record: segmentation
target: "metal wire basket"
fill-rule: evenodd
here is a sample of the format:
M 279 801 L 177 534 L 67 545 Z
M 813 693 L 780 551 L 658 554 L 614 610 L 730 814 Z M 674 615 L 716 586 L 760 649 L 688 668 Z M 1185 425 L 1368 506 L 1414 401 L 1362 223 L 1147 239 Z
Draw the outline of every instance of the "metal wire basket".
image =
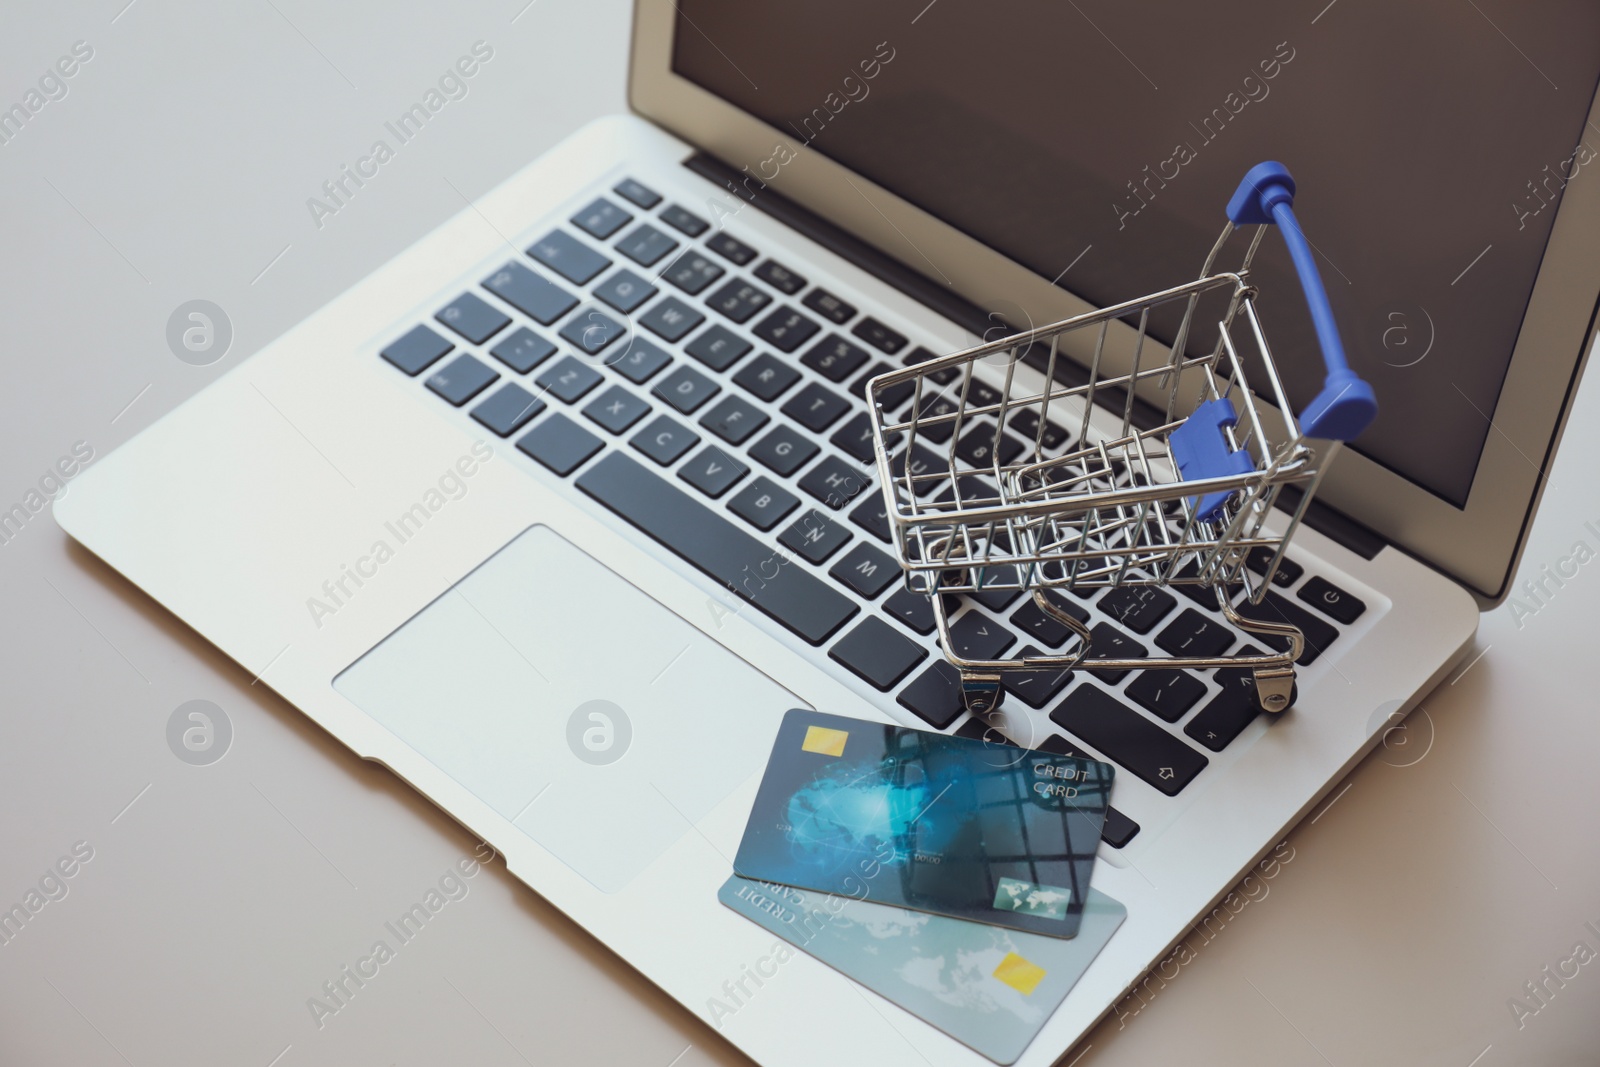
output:
M 967 709 L 984 714 L 999 705 L 1003 670 L 1067 670 L 1086 660 L 1105 670 L 1234 667 L 1252 670 L 1261 706 L 1274 713 L 1290 706 L 1303 637 L 1294 625 L 1241 615 L 1231 594 L 1241 586 L 1248 601 L 1259 605 L 1339 443 L 1357 436 L 1377 414 L 1373 391 L 1348 365 L 1311 250 L 1292 212 L 1295 183 L 1283 165 L 1265 162 L 1251 169 L 1227 207 L 1228 221 L 1195 281 L 876 377 L 868 385 L 877 467 L 897 553 L 911 589 L 930 595 L 945 656 L 960 670 Z M 1248 655 L 1109 658 L 1094 653 L 1089 629 L 1049 594 L 1112 586 L 1209 585 L 1224 617 L 1242 631 L 1263 636 L 1275 651 Z M 1268 226 L 1276 223 L 1288 246 L 1309 306 L 1327 373 L 1323 389 L 1299 417 L 1293 414 L 1258 315 L 1248 269 Z M 998 589 L 1028 590 L 1041 611 L 1071 632 L 1064 654 L 1005 660 L 967 660 L 957 654 L 945 597 Z M 1182 312 L 1168 356 L 1150 359 L 1145 344 L 1152 315 L 1171 304 Z M 1203 356 L 1186 355 L 1198 335 L 1196 310 L 1207 293 L 1225 301 L 1214 342 Z M 1236 229 L 1255 225 L 1239 268 L 1213 272 L 1214 263 Z M 1303 489 L 1286 524 L 1269 529 L 1268 515 L 1289 485 Z M 1156 425 L 1136 425 L 1135 396 L 1165 402 Z M 1253 355 L 1275 411 L 1258 403 L 1246 370 Z M 1095 404 L 1121 410 L 1120 424 L 1108 431 L 1090 424 Z M 1087 380 L 1068 384 L 1069 351 L 1087 354 Z M 1108 341 L 1114 322 L 1137 323 L 1131 344 Z M 1255 575 L 1245 564 L 1251 552 L 1269 553 Z M 1023 365 L 1030 353 L 1043 358 L 1039 372 Z

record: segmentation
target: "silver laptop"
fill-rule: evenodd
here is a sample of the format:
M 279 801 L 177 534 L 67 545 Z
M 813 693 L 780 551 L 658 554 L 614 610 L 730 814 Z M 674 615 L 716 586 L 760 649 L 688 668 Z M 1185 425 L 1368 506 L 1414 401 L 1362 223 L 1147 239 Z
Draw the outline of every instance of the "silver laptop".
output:
M 1469 9 L 1396 6 L 1378 35 L 1339 6 L 1297 15 L 1227 3 L 1149 21 L 1100 5 L 819 4 L 638 0 L 628 114 L 591 123 L 82 475 L 54 512 L 67 531 L 362 757 L 380 762 L 505 855 L 511 871 L 761 1064 L 985 1062 L 983 1056 L 802 953 L 752 985 L 773 937 L 719 903 L 778 721 L 792 706 L 1094 755 L 1119 768 L 1093 883 L 1128 915 L 1017 1063 L 1055 1063 L 1469 650 L 1479 611 L 1504 597 L 1590 342 L 1600 282 L 1599 126 L 1600 10 L 1572 8 L 1498 28 Z M 872 478 L 863 383 L 874 374 L 1195 278 L 1231 191 L 1250 164 L 1272 157 L 1289 164 L 1353 362 L 1377 389 L 1382 415 L 1336 462 L 1266 601 L 1306 633 L 1295 707 L 1276 717 L 1244 710 L 1210 671 L 1184 676 L 1182 707 L 1153 706 L 1136 673 L 1078 672 L 1043 697 L 1012 694 L 988 722 L 971 718 L 941 668 L 927 603 L 903 589 Z M 1152 654 L 1181 626 L 1242 648 L 1209 601 L 1174 586 L 1132 604 L 1110 592 L 1078 602 L 1091 623 Z M 1252 274 L 1294 402 L 1317 387 L 1312 329 L 1281 246 L 1269 239 Z M 960 602 L 998 652 L 1062 640 L 1024 598 Z M 1088 692 L 1103 718 L 1090 730 L 1075 715 Z

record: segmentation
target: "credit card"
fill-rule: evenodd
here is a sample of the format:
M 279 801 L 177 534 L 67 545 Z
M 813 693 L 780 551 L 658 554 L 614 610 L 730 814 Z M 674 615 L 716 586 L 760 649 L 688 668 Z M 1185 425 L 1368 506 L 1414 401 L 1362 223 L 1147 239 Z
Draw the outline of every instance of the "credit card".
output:
M 1127 912 L 1121 904 L 1098 890 L 1089 889 L 1078 935 L 1068 941 L 859 900 L 733 877 L 719 890 L 719 899 L 729 907 L 995 1062 L 1008 1065 L 1016 1061 L 1121 924 Z
M 1110 764 L 796 709 L 785 714 L 734 865 L 737 875 L 1063 938 L 1077 934 L 1115 771 Z

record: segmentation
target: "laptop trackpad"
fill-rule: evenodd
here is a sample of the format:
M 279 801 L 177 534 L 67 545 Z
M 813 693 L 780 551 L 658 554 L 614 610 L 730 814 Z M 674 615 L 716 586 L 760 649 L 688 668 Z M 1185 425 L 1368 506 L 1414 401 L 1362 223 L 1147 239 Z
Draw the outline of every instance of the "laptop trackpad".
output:
M 545 525 L 525 531 L 335 678 L 334 688 L 605 893 L 620 890 L 746 778 L 760 770 L 782 712 L 803 702 Z

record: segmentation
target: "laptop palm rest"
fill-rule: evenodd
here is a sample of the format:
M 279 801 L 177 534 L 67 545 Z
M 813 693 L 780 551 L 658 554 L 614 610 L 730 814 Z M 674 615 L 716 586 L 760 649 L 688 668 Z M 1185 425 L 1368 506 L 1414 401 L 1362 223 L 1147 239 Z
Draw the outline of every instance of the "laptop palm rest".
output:
M 344 696 L 605 893 L 618 892 L 762 764 L 775 726 L 784 710 L 803 703 L 760 672 L 546 526 L 530 527 L 338 675 L 333 685 Z

